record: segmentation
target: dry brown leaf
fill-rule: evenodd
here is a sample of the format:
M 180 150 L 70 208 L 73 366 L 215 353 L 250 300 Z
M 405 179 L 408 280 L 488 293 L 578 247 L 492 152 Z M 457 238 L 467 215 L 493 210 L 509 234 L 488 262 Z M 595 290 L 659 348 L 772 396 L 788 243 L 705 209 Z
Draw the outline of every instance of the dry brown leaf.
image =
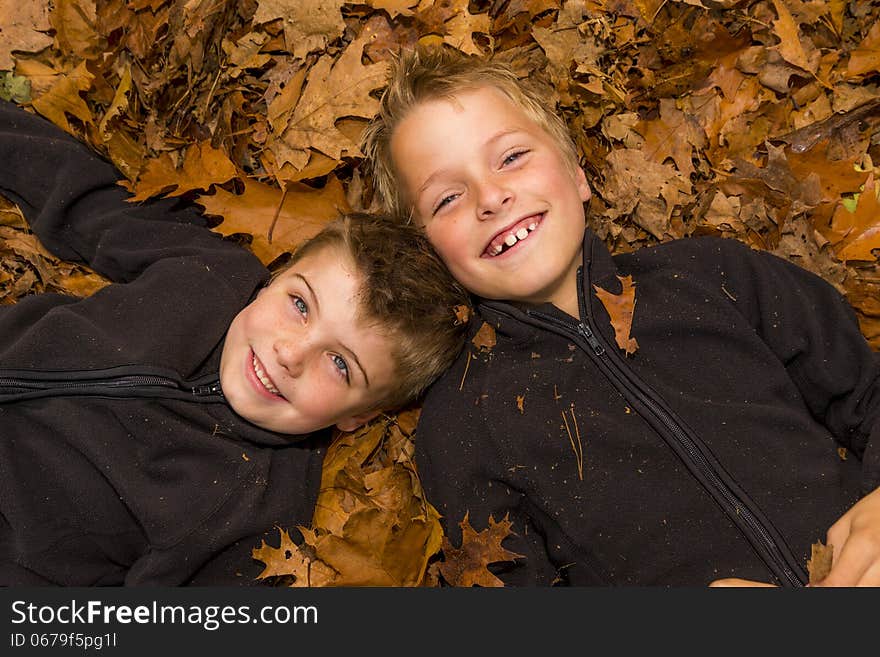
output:
M 811 556 L 807 563 L 809 575 L 809 585 L 819 584 L 827 576 L 831 569 L 833 557 L 833 545 L 829 544 L 826 547 L 821 540 L 811 545 Z
M 343 188 L 339 180 L 331 176 L 324 188 L 316 189 L 301 183 L 289 183 L 286 194 L 276 187 L 249 180 L 245 180 L 245 190 L 240 196 L 218 188 L 213 195 L 200 196 L 197 202 L 203 206 L 208 214 L 222 216 L 225 220 L 213 230 L 226 235 L 241 233 L 253 235 L 252 250 L 266 265 L 283 253 L 292 251 L 299 244 L 315 235 L 325 224 L 350 210 Z
M 71 126 L 68 120 L 68 114 L 77 118 L 84 124 L 94 124 L 95 122 L 90 108 L 80 95 L 80 91 L 86 91 L 91 88 L 95 76 L 88 71 L 86 62 L 82 61 L 75 69 L 64 75 L 56 77 L 51 86 L 45 93 L 34 99 L 32 104 L 35 110 L 67 132 L 78 136 Z
M 229 181 L 239 175 L 236 167 L 229 159 L 224 150 L 213 148 L 208 141 L 204 141 L 188 147 L 184 154 L 182 167 L 177 167 L 171 154 L 165 153 L 149 161 L 144 170 L 133 184 L 123 180 L 120 184 L 131 191 L 133 196 L 127 200 L 131 202 L 139 202 L 158 195 L 179 196 L 194 190 L 207 191 L 215 184 L 221 184 Z
M 344 156 L 360 155 L 359 145 L 337 129 L 336 122 L 343 117 L 356 117 L 371 118 L 378 108 L 378 100 L 369 94 L 385 84 L 388 66 L 386 62 L 364 65 L 361 61 L 365 40 L 363 36 L 351 43 L 337 59 L 325 54 L 309 71 L 307 81 L 301 97 L 281 137 L 268 145 L 273 152 L 279 165 L 289 162 L 297 169 L 302 169 L 309 160 L 308 148 L 313 148 L 336 160 Z
M 632 325 L 635 302 L 635 284 L 630 276 L 623 277 L 617 276 L 622 285 L 622 291 L 618 294 L 613 294 L 595 285 L 593 286 L 598 297 L 609 315 L 612 326 L 615 332 L 615 339 L 619 348 L 625 351 L 627 355 L 633 354 L 638 348 L 637 340 L 630 335 Z
M 0 24 L 2 28 L 0 43 L 0 70 L 12 70 L 14 61 L 12 54 L 14 51 L 25 52 L 37 52 L 52 44 L 53 39 L 48 33 L 52 27 L 49 21 L 50 4 L 44 2 L 15 0 L 0 0 Z
M 296 58 L 303 58 L 310 53 L 324 48 L 343 33 L 345 25 L 340 11 L 346 0 L 298 0 L 294 3 L 287 0 L 257 0 L 258 7 L 253 19 L 255 25 L 281 19 L 287 48 Z
M 471 342 L 481 351 L 490 351 L 496 345 L 496 340 L 495 329 L 489 324 L 484 321 L 480 328 L 477 332 Z
M 444 536 L 442 550 L 444 558 L 439 567 L 440 574 L 449 585 L 457 587 L 504 587 L 503 582 L 487 569 L 490 564 L 511 561 L 524 556 L 508 550 L 501 545 L 504 539 L 511 535 L 511 522 L 506 517 L 497 523 L 490 515 L 487 528 L 478 534 L 469 523 L 469 513 L 464 518 L 459 524 L 462 531 L 462 542 L 459 548 L 454 547 L 448 539 Z
M 838 206 L 832 218 L 831 231 L 839 235 L 839 239 L 834 241 L 836 254 L 843 261 L 875 261 L 877 256 L 872 252 L 880 247 L 880 207 L 873 172 L 865 183 L 863 192 L 859 196 L 855 212 L 850 212 L 842 204 Z

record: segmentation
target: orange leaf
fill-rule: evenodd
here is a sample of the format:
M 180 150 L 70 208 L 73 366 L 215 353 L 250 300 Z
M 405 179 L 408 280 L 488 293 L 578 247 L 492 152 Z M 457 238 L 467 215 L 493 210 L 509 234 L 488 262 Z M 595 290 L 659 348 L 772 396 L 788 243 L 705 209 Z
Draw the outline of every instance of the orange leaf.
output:
M 182 168 L 178 169 L 174 164 L 170 154 L 164 153 L 157 158 L 150 160 L 145 169 L 134 184 L 119 183 L 134 193 L 129 202 L 138 202 L 163 193 L 168 196 L 179 196 L 191 190 L 208 190 L 215 184 L 222 184 L 237 176 L 237 169 L 223 150 L 213 148 L 207 140 L 187 147 Z
M 448 538 L 444 537 L 443 546 L 444 560 L 439 567 L 442 576 L 451 586 L 466 587 L 476 586 L 489 587 L 503 587 L 504 583 L 488 570 L 488 565 L 499 562 L 510 561 L 523 556 L 501 547 L 502 541 L 512 533 L 510 529 L 512 523 L 506 515 L 503 521 L 497 522 L 490 515 L 488 528 L 478 533 L 470 525 L 468 512 L 459 524 L 462 530 L 462 543 L 460 548 L 454 548 Z
M 616 344 L 629 355 L 633 354 L 638 348 L 637 340 L 630 336 L 635 302 L 635 285 L 631 276 L 618 277 L 623 286 L 622 292 L 616 295 L 594 285 L 595 292 L 609 314 L 611 323 L 615 331 Z
M 877 192 L 873 174 L 872 172 L 865 183 L 864 190 L 859 197 L 855 212 L 850 213 L 842 204 L 837 207 L 832 219 L 832 231 L 842 235 L 842 239 L 835 246 L 836 252 L 839 258 L 844 261 L 856 260 L 861 261 L 872 261 L 876 259 L 873 251 L 880 248 L 880 204 L 877 197 Z
M 820 582 L 827 577 L 832 565 L 833 551 L 833 545 L 825 545 L 820 541 L 811 545 L 811 557 L 807 563 L 809 574 L 809 583 L 812 585 Z
M 350 210 L 342 185 L 337 178 L 331 176 L 324 188 L 316 189 L 301 183 L 288 183 L 286 194 L 276 187 L 246 179 L 244 194 L 236 195 L 217 188 L 216 194 L 198 197 L 198 203 L 205 207 L 207 213 L 224 217 L 224 221 L 214 229 L 225 235 L 240 233 L 253 235 L 252 250 L 266 265 L 286 251 L 291 251 L 305 240 L 312 237 L 329 221 Z
M 480 351 L 490 351 L 496 344 L 495 328 L 484 321 L 482 325 L 472 340 L 472 343 L 480 349 Z

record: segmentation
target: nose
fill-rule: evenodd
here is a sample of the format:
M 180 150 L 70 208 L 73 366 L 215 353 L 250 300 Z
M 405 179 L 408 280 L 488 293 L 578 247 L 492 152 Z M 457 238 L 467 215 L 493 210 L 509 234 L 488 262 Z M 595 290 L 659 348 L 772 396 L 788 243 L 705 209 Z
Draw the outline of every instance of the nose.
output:
M 309 348 L 307 341 L 288 338 L 279 338 L 274 345 L 274 349 L 278 362 L 287 372 L 292 378 L 296 378 L 300 376 L 305 369 L 308 358 Z
M 486 220 L 492 218 L 505 211 L 512 206 L 514 198 L 513 190 L 506 180 L 497 174 L 489 174 L 481 181 L 477 189 L 477 212 L 479 220 Z

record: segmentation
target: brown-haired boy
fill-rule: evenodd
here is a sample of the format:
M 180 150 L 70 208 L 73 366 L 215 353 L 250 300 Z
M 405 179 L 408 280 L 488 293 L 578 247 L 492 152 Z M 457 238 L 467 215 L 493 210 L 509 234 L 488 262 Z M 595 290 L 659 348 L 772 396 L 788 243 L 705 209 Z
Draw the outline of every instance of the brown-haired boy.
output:
M 484 320 L 495 328 L 497 343 L 488 353 L 471 349 L 428 391 L 417 430 L 417 461 L 428 499 L 437 506 L 455 543 L 465 513 L 476 527 L 509 515 L 516 535 L 505 547 L 523 556 L 500 572 L 506 583 L 537 585 L 702 585 L 732 577 L 792 586 L 804 585 L 811 545 L 825 536 L 834 547 L 834 563 L 826 585 L 880 585 L 880 361 L 861 335 L 853 313 L 838 293 L 820 278 L 767 253 L 754 251 L 733 240 L 694 237 L 614 256 L 585 224 L 584 205 L 591 193 L 569 137 L 547 103 L 502 65 L 446 49 L 402 54 L 364 141 L 377 190 L 390 209 L 421 226 L 458 281 L 481 298 L 474 329 Z M 636 285 L 632 332 L 639 349 L 622 351 L 598 290 L 619 294 L 628 275 Z
M 452 308 L 469 301 L 418 230 L 404 231 L 386 218 L 354 214 L 331 223 L 294 255 L 289 265 L 273 277 L 254 255 L 206 228 L 205 218 L 193 206 L 167 201 L 130 204 L 113 167 L 50 123 L 11 104 L 0 101 L 0 193 L 17 203 L 44 245 L 60 257 L 90 265 L 114 283 L 83 299 L 48 293 L 30 296 L 0 311 L 0 585 L 252 584 L 259 569 L 249 554 L 275 526 L 309 525 L 319 485 L 323 455 L 321 429 L 335 425 L 350 431 L 384 410 L 392 410 L 414 399 L 456 357 L 465 336 Z

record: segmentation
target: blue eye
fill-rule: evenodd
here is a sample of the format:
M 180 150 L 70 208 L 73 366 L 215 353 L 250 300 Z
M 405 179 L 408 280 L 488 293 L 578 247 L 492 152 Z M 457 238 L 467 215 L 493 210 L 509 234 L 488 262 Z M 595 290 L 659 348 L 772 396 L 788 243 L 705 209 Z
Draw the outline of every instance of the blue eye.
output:
M 437 206 L 433 209 L 433 215 L 440 211 L 443 207 L 454 200 L 459 195 L 455 194 L 450 194 L 442 199 Z
M 505 157 L 501 166 L 505 166 L 514 162 L 529 151 L 525 150 L 520 150 L 522 151 L 517 151 Z
M 297 296 L 291 295 L 291 298 L 295 307 L 300 314 L 304 316 L 308 316 L 308 306 L 301 298 Z
M 337 355 L 332 355 L 331 359 L 333 363 L 338 370 L 342 374 L 348 383 L 349 380 L 349 370 L 348 366 L 346 362 L 341 356 Z

